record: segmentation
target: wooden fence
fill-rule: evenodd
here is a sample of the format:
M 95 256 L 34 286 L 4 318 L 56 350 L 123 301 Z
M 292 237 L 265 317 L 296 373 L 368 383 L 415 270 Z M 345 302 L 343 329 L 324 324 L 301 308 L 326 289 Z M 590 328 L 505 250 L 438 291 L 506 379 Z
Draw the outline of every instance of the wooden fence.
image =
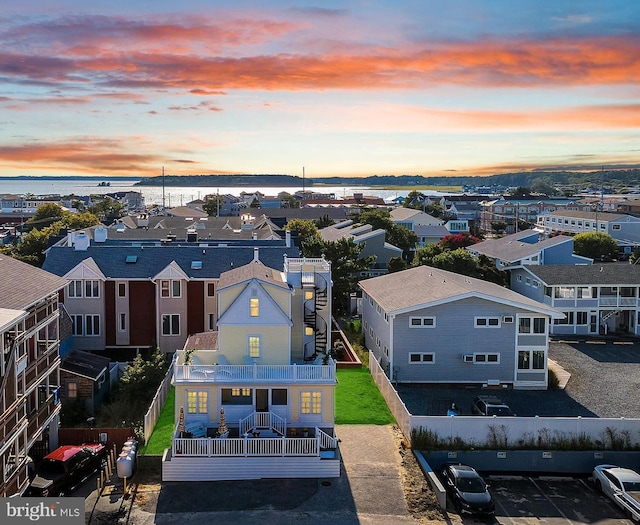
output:
M 173 360 L 163 380 L 159 386 L 147 412 L 144 417 L 144 440 L 145 444 L 148 443 L 157 421 L 163 408 L 171 386 L 171 381 L 173 374 L 174 367 Z
M 109 451 L 115 447 L 118 452 L 127 440 L 135 436 L 134 428 L 59 428 L 58 433 L 59 445 L 79 445 L 83 443 L 88 443 L 103 442 Z
M 382 394 L 398 425 L 407 439 L 410 439 L 412 426 L 412 416 L 391 383 L 372 352 L 369 352 L 369 366 L 370 372 L 378 388 Z

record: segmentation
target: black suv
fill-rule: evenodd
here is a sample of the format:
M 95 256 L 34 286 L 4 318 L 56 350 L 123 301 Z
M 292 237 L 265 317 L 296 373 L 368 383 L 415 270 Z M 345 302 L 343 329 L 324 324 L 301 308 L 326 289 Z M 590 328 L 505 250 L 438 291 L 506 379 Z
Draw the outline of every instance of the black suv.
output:
M 87 443 L 80 445 L 68 445 L 62 446 L 45 456 L 36 471 L 36 475 L 28 490 L 26 495 L 45 497 L 54 497 L 66 495 L 78 486 L 92 473 L 101 467 L 107 456 L 107 450 L 103 445 L 94 443 Z
M 494 514 L 495 508 L 493 499 L 484 480 L 472 467 L 460 464 L 450 464 L 445 466 L 442 472 L 442 477 L 447 494 L 454 505 L 456 510 L 460 514 L 465 513 L 489 516 Z
M 472 410 L 472 414 L 487 416 L 514 416 L 514 414 L 510 408 L 496 396 L 488 395 L 481 395 L 473 398 L 471 410 Z

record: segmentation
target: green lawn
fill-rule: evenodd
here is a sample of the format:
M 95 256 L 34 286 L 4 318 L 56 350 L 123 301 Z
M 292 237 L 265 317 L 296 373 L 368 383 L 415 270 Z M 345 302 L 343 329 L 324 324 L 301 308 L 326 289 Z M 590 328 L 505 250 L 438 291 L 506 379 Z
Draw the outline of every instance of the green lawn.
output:
M 338 384 L 335 391 L 335 424 L 374 424 L 378 425 L 393 424 L 395 421 L 384 400 L 376 386 L 367 368 L 355 368 L 351 369 L 337 369 Z M 174 411 L 175 403 L 175 394 L 174 387 L 171 388 L 163 409 L 148 444 L 142 447 L 139 452 L 142 455 L 162 455 L 165 449 L 170 448 L 175 421 Z
M 335 405 L 335 424 L 373 424 L 380 425 L 396 423 L 381 394 L 375 384 L 367 368 L 353 368 L 351 369 L 337 369 L 338 384 L 335 393 L 336 398 Z
M 171 386 L 165 404 L 148 443 L 139 450 L 140 455 L 162 455 L 165 449 L 170 448 L 175 421 L 174 417 L 175 395 L 175 391 L 173 386 Z

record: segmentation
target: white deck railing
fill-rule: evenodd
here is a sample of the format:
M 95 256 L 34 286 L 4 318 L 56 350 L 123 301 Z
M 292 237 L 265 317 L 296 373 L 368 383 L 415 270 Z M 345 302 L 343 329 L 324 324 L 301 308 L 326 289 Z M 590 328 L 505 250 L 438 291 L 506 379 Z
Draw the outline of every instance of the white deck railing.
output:
M 286 420 L 274 413 L 270 412 L 255 412 L 240 420 L 239 429 L 240 435 L 243 435 L 252 429 L 257 428 L 269 428 L 282 435 L 286 435 Z
M 335 362 L 331 361 L 326 365 L 236 365 L 174 365 L 174 381 L 187 382 L 204 382 L 202 381 L 235 383 L 260 381 L 273 382 L 314 383 L 335 382 L 336 370 Z
M 316 426 L 315 429 L 315 434 L 319 441 L 320 449 L 333 449 L 337 448 L 337 438 L 329 435 Z
M 172 445 L 172 457 L 211 457 L 218 456 L 222 457 L 235 456 L 319 456 L 320 448 L 320 439 L 315 437 L 311 438 L 254 438 L 249 437 L 245 438 L 174 438 Z

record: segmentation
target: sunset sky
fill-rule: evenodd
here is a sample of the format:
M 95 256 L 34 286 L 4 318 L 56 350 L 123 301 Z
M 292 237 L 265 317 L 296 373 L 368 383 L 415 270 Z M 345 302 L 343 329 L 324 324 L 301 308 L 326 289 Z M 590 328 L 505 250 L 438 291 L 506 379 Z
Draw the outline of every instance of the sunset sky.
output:
M 167 174 L 250 173 L 301 174 L 304 165 L 307 177 L 388 174 L 483 175 L 541 168 L 592 169 L 640 166 L 640 1 L 497 0 L 321 1 L 314 3 L 278 0 L 242 1 L 189 0 L 184 2 L 157 0 L 22 0 L 4 3 L 0 12 L 0 176 L 47 175 L 154 176 L 164 167 Z

